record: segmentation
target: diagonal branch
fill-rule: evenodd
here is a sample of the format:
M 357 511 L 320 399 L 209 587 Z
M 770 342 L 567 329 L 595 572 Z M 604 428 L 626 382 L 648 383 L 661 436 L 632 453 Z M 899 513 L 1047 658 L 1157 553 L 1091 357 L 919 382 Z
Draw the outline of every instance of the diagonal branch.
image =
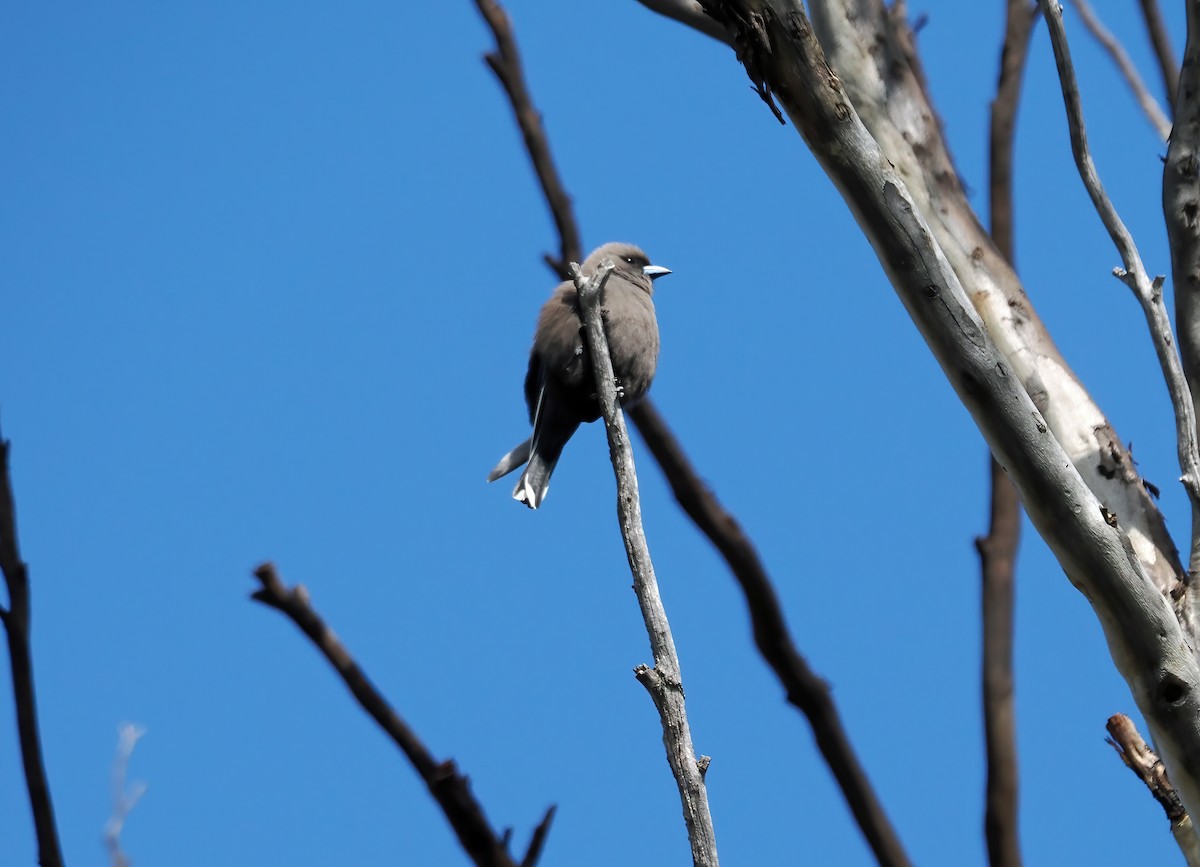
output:
M 1180 68 L 1174 54 L 1169 35 L 1160 11 L 1157 0 L 1140 0 L 1140 4 L 1150 40 L 1160 68 L 1167 104 L 1169 108 L 1174 106 L 1179 83 Z
M 583 253 L 571 200 L 558 174 L 540 116 L 527 90 L 520 55 L 514 39 L 510 20 L 505 10 L 493 0 L 476 0 L 476 6 L 496 38 L 497 50 L 485 55 L 485 60 L 500 82 L 510 102 L 526 147 L 560 237 L 560 250 L 557 258 L 547 254 L 544 258 L 548 265 L 564 279 L 568 278 L 567 263 L 582 261 Z
M 635 670 L 636 676 L 650 694 L 660 716 L 667 757 L 678 786 L 695 867 L 716 867 L 718 860 L 715 837 L 704 779 L 708 757 L 697 757 L 693 747 L 685 703 L 680 664 L 658 587 L 642 523 L 637 478 L 627 431 L 617 397 L 616 384 L 601 309 L 602 290 L 614 264 L 604 261 L 594 274 L 585 277 L 576 265 L 570 266 L 577 291 L 584 334 L 593 367 L 601 412 L 605 422 L 617 490 L 617 513 L 637 597 L 649 638 L 654 660 L 653 668 L 640 664 Z
M 1105 27 L 1086 0 L 1071 0 L 1085 26 L 1093 36 L 1110 55 L 1132 91 L 1136 100 L 1162 140 L 1167 141 L 1171 131 L 1171 123 L 1144 83 L 1139 73 L 1119 40 Z
M 49 784 L 43 761 L 37 715 L 30 635 L 31 624 L 30 587 L 27 565 L 21 559 L 16 524 L 15 505 L 9 468 L 10 442 L 0 438 L 0 566 L 7 588 L 9 608 L 0 608 L 0 620 L 5 626 L 10 659 L 12 683 L 20 749 L 38 845 L 38 860 L 41 867 L 62 867 L 63 863 Z
M 1106 728 L 1110 735 L 1108 741 L 1114 748 L 1124 763 L 1146 786 L 1151 794 L 1163 809 L 1170 823 L 1172 833 L 1189 867 L 1200 867 L 1200 837 L 1196 834 L 1191 818 L 1183 807 L 1178 795 L 1167 776 L 1166 769 L 1159 757 L 1146 743 L 1129 717 L 1123 714 L 1115 714 L 1107 721 Z
M 306 589 L 301 584 L 291 589 L 285 586 L 271 563 L 264 563 L 253 573 L 262 586 L 251 598 L 284 614 L 302 631 L 324 656 L 361 706 L 402 751 L 425 783 L 455 832 L 464 851 L 480 867 L 517 867 L 507 850 L 504 838 L 493 830 L 471 790 L 467 778 L 458 771 L 453 760 L 437 761 L 416 734 L 388 703 L 313 607 Z M 522 867 L 532 867 L 536 860 L 535 845 L 539 852 L 554 811 L 552 806 L 535 833 L 530 852 L 522 862 Z
M 714 543 L 740 585 L 749 610 L 756 646 L 786 691 L 787 700 L 808 718 L 816 744 L 837 782 L 867 842 L 880 865 L 908 865 L 908 857 L 873 788 L 844 727 L 826 681 L 813 671 L 796 647 L 788 629 L 780 600 L 751 540 L 690 465 L 679 443 L 671 434 L 656 409 L 643 401 L 631 410 L 648 445 L 663 470 L 682 509 Z
M 1181 479 L 1192 505 L 1192 542 L 1189 571 L 1200 569 L 1200 452 L 1198 448 L 1195 409 L 1175 343 L 1170 321 L 1162 296 L 1162 278 L 1149 279 L 1132 237 L 1117 213 L 1098 176 L 1088 145 L 1078 88 L 1062 19 L 1062 7 L 1051 0 L 1039 0 L 1049 29 L 1067 114 L 1073 154 L 1082 179 L 1097 211 L 1122 259 L 1124 267 L 1114 270 L 1114 274 L 1131 289 L 1143 309 L 1175 413 L 1178 459 L 1182 475 Z
M 987 777 L 985 792 L 985 833 L 991 867 L 1018 867 L 1022 862 L 1018 829 L 1018 770 L 1013 690 L 1014 579 L 1016 554 L 1020 535 L 1020 504 L 1015 487 L 995 457 L 990 458 L 990 518 L 987 536 L 976 540 L 981 566 L 981 599 L 983 638 L 982 689 Z M 1015 266 L 1013 219 L 1013 145 L 1021 85 L 1037 10 L 1028 0 L 1006 0 L 1006 24 L 996 96 L 991 105 L 989 167 L 991 233 L 1000 254 Z
M 1132 458 L 1121 437 L 1059 351 L 1016 274 L 982 226 L 959 179 L 936 110 L 907 51 L 909 26 L 877 0 L 809 0 L 813 28 L 841 87 L 866 130 L 901 177 L 916 209 L 921 213 L 948 263 L 1016 376 L 1039 407 L 1049 428 L 1090 490 L 1109 509 L 1119 515 L 1146 572 L 1163 592 L 1177 594 L 1186 573 L 1160 510 L 1143 485 Z M 782 13 L 800 3 L 776 4 L 773 0 L 762 0 Z

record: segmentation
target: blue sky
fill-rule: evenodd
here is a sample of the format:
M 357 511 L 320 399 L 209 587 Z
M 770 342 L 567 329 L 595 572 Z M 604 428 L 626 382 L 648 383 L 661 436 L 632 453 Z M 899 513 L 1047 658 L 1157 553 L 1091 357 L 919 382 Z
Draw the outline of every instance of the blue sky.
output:
M 544 865 L 687 864 L 689 852 L 652 705 L 630 670 L 649 657 L 614 517 L 613 484 L 601 427 L 587 426 L 569 446 L 544 509 L 531 514 L 483 478 L 498 457 L 528 433 L 521 388 L 536 309 L 555 283 L 540 258 L 558 244 L 501 91 L 479 58 L 492 40 L 466 1 L 436 4 L 147 3 L 8 5 L 0 31 L 0 292 L 0 424 L 10 440 L 22 543 L 34 584 L 34 648 L 45 750 L 66 855 L 72 864 L 99 864 L 118 723 L 146 726 L 129 773 L 149 785 L 122 838 L 138 865 L 467 863 L 421 784 L 291 624 L 250 600 L 252 567 L 266 558 L 311 591 L 315 604 L 436 755 L 457 759 L 497 827 L 513 826 L 520 846 L 549 803 L 560 805 Z M 830 684 L 852 737 L 913 859 L 925 865 L 983 864 L 977 536 L 986 525 L 986 451 L 835 192 L 793 130 L 774 121 L 729 50 L 637 5 L 510 2 L 527 70 L 588 246 L 631 239 L 675 272 L 656 293 L 663 350 L 653 396 L 700 470 L 759 545 L 801 649 Z M 865 864 L 872 860 L 799 718 L 754 652 L 739 592 L 713 550 L 676 508 L 651 457 L 635 441 L 646 528 L 682 661 L 696 748 L 714 759 L 707 778 L 721 856 L 728 865 Z M 1161 812 L 1103 741 L 1107 716 L 1135 710 L 1090 609 L 1031 531 L 1019 561 L 1017 679 L 1024 847 L 1029 863 L 1170 863 L 1176 856 Z M 1172 527 L 1186 533 L 1169 404 L 1137 304 L 1109 271 L 1118 261 L 1073 167 L 1045 28 L 1037 29 L 1017 132 L 1017 261 L 1035 307 L 1154 483 Z M 1098 168 L 1153 274 L 1169 269 L 1160 208 L 1161 146 L 1113 69 L 1066 11 Z M 961 172 L 981 213 L 986 209 L 986 123 L 999 52 L 1002 7 L 925 0 L 921 52 Z M 35 863 L 4 667 L 0 713 L 0 825 L 11 864 Z M 1100 8 L 1159 92 L 1132 2 Z M 1182 11 L 1166 9 L 1181 48 Z

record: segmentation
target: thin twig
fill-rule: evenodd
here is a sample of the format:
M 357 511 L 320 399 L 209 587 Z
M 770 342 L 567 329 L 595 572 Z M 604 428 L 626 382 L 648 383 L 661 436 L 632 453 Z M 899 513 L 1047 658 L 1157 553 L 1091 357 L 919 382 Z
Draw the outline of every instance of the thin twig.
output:
M 1124 763 L 1145 785 L 1164 811 L 1170 823 L 1172 833 L 1189 867 L 1200 867 L 1200 839 L 1195 832 L 1192 822 L 1167 775 L 1166 769 L 1156 753 L 1148 746 L 1129 717 L 1122 714 L 1116 714 L 1107 721 L 1106 728 L 1111 737 L 1108 741 L 1114 748 Z
M 291 589 L 285 586 L 271 563 L 264 563 L 253 572 L 262 586 L 251 598 L 283 613 L 303 632 L 324 656 L 349 689 L 363 710 L 367 712 L 402 751 L 425 783 L 455 832 L 464 851 L 479 867 L 516 867 L 516 863 L 506 849 L 504 838 L 492 829 L 480 804 L 470 790 L 468 779 L 458 771 L 453 760 L 437 761 L 417 735 L 389 704 L 312 606 L 306 589 L 301 584 Z M 542 826 L 548 826 L 553 812 L 553 807 L 542 821 Z M 539 827 L 543 839 L 546 832 Z M 523 865 L 531 864 L 527 857 Z
M 1071 0 L 1085 26 L 1093 36 L 1110 55 L 1132 91 L 1139 105 L 1148 118 L 1162 140 L 1166 141 L 1170 135 L 1171 123 L 1161 107 L 1150 93 L 1136 68 L 1119 40 L 1105 27 L 1086 0 Z
M 1122 259 L 1124 267 L 1115 269 L 1113 273 L 1132 290 L 1143 310 L 1170 396 L 1176 419 L 1178 460 L 1182 473 L 1181 480 L 1192 504 L 1192 543 L 1189 569 L 1194 572 L 1200 564 L 1200 455 L 1197 444 L 1196 417 L 1192 398 L 1175 345 L 1175 340 L 1162 296 L 1163 277 L 1149 278 L 1133 240 L 1102 187 L 1089 149 L 1083 119 L 1079 93 L 1062 18 L 1062 7 L 1052 0 L 1039 0 L 1049 29 L 1067 114 L 1073 154 L 1082 179 L 1095 207 Z
M 1160 68 L 1168 109 L 1173 110 L 1178 91 L 1180 68 L 1175 56 L 1167 29 L 1161 14 L 1157 0 L 1140 0 L 1140 4 L 1150 40 Z
M 718 863 L 715 835 L 708 803 L 703 770 L 693 748 L 678 657 L 658 587 L 642 523 L 637 479 L 628 434 L 617 398 L 616 385 L 601 309 L 602 290 L 614 266 L 611 262 L 603 262 L 594 274 L 585 277 L 576 265 L 570 266 L 578 295 L 580 314 L 596 380 L 598 400 L 605 422 L 616 481 L 618 518 L 639 605 L 650 641 L 655 666 L 639 665 L 635 670 L 638 679 L 648 691 L 660 715 L 667 758 L 677 782 L 695 867 L 715 867 Z
M 816 744 L 836 780 L 856 821 L 880 865 L 902 867 L 910 863 L 902 844 L 886 814 L 843 725 L 827 682 L 812 670 L 791 637 L 779 598 L 752 541 L 696 472 L 655 408 L 642 400 L 631 411 L 648 446 L 662 468 L 682 509 L 714 544 L 741 587 L 748 607 L 756 646 L 784 688 L 788 702 L 803 713 L 811 726 Z
M 113 806 L 112 813 L 104 829 L 103 840 L 109 852 L 112 867 L 130 867 L 132 862 L 122 849 L 120 835 L 128 817 L 146 790 L 145 782 L 138 781 L 127 787 L 126 783 L 128 767 L 138 740 L 145 734 L 145 728 L 124 722 L 118 729 L 118 744 L 112 769 L 112 788 Z
M 1015 562 L 1020 533 L 1020 503 L 1015 487 L 996 459 L 990 456 L 990 518 L 987 536 L 975 540 L 981 563 L 981 598 L 983 641 L 982 666 L 982 695 L 987 773 L 985 792 L 985 832 L 990 867 L 1018 867 L 1021 863 L 1018 799 L 1019 784 L 1014 703 L 1013 652 Z M 999 252 L 1014 264 L 1013 150 L 1016 117 L 1030 39 L 1037 16 L 1037 7 L 1028 0 L 1006 0 L 1006 24 L 995 100 L 991 103 L 989 162 L 990 215 L 991 233 Z
M 507 12 L 495 0 L 476 0 L 476 5 L 496 39 L 497 51 L 485 54 L 485 60 L 496 76 L 508 97 L 530 158 L 560 237 L 560 252 L 557 258 L 547 254 L 544 258 L 548 265 L 564 279 L 568 278 L 567 263 L 582 261 L 582 248 L 571 199 L 560 179 L 538 111 L 532 101 L 526 85 L 520 56 Z
M 9 467 L 10 442 L 0 438 L 0 567 L 7 587 L 9 608 L 0 607 L 0 620 L 5 626 L 10 659 L 12 683 L 20 749 L 38 846 L 38 860 L 41 867 L 62 867 L 63 862 L 49 785 L 43 761 L 37 715 L 30 635 L 31 621 L 29 576 L 27 567 L 21 558 L 16 525 L 15 505 Z

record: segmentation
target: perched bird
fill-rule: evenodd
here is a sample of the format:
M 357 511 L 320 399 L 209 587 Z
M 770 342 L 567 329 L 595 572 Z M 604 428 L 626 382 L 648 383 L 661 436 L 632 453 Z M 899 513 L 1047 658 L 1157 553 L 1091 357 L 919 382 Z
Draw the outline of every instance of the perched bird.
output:
M 504 456 L 487 477 L 490 483 L 524 464 L 528 464 L 513 492 L 513 498 L 536 510 L 546 496 L 551 474 L 568 440 L 582 422 L 592 422 L 601 417 L 593 370 L 583 335 L 577 291 L 572 281 L 561 283 L 540 311 L 524 387 L 533 435 Z M 580 268 L 587 278 L 607 259 L 615 266 L 606 283 L 601 300 L 612 362 L 622 404 L 630 405 L 646 394 L 656 370 L 660 340 L 652 300 L 654 279 L 672 272 L 653 264 L 641 249 L 627 243 L 608 243 L 591 253 Z

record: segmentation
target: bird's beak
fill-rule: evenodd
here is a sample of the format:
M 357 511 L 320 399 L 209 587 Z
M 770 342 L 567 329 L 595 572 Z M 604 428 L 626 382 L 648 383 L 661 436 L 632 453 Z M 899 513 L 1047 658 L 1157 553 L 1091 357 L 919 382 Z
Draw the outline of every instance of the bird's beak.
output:
M 654 280 L 662 276 L 672 273 L 670 269 L 661 266 L 653 265 L 648 265 L 643 268 L 643 273 L 652 280 Z

